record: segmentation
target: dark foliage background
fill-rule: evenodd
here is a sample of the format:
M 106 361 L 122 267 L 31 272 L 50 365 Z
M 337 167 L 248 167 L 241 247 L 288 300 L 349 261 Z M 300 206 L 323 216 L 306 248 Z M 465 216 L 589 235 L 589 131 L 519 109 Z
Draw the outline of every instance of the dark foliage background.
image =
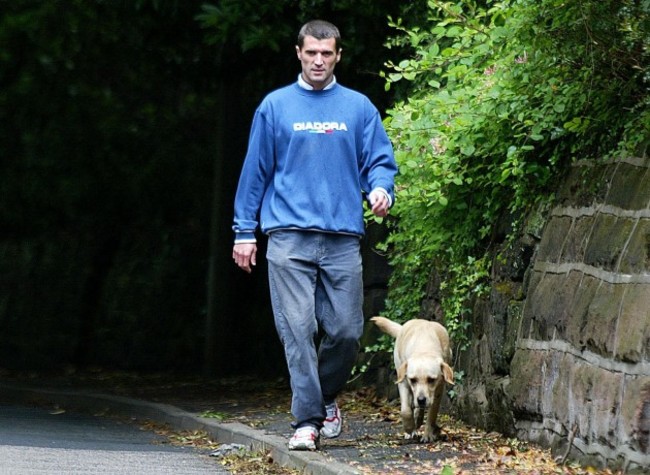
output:
M 345 37 L 344 59 L 336 72 L 341 82 L 366 92 L 382 110 L 391 102 L 377 74 L 385 59 L 386 16 L 398 9 L 389 1 L 295 1 L 263 2 L 222 0 L 205 6 L 202 1 L 147 0 L 129 1 L 0 1 L 0 368 L 108 367 L 144 370 L 280 373 L 284 368 L 268 304 L 263 258 L 254 276 L 246 276 L 230 262 L 232 202 L 253 111 L 265 92 L 294 80 L 300 69 L 293 48 L 298 27 L 306 20 L 320 16 L 337 22 Z

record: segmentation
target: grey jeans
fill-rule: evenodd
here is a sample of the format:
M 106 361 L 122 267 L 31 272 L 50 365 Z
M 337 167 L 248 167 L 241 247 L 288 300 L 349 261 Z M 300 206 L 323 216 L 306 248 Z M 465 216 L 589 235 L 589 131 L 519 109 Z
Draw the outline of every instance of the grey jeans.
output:
M 308 423 L 320 428 L 325 417 L 324 405 L 332 402 L 347 382 L 359 351 L 359 340 L 363 331 L 363 293 L 362 268 L 359 238 L 354 236 L 305 231 L 275 231 L 270 234 L 267 252 L 270 290 L 276 328 L 283 346 L 291 380 L 292 398 L 292 413 L 297 427 Z M 317 349 L 315 341 L 320 329 L 322 336 Z

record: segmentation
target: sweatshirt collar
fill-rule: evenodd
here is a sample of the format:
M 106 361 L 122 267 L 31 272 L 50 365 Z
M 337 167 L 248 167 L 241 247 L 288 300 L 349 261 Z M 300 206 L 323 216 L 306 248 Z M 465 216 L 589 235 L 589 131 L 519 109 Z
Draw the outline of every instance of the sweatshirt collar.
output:
M 298 85 L 302 88 L 306 90 L 314 90 L 314 88 L 302 78 L 302 74 L 299 74 L 298 79 Z M 336 78 L 334 75 L 331 82 L 322 90 L 326 90 L 330 89 L 335 86 L 336 82 Z

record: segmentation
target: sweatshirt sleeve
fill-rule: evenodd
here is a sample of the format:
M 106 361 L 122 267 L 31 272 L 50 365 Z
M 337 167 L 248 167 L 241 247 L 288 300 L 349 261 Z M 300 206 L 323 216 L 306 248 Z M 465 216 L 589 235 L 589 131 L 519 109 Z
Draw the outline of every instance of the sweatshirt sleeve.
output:
M 392 145 L 381 120 L 380 114 L 374 106 L 368 103 L 367 107 L 368 113 L 364 129 L 361 170 L 361 182 L 363 191 L 367 194 L 376 189 L 380 189 L 387 193 L 390 204 L 394 203 L 394 178 L 398 171 Z
M 259 210 L 273 170 L 274 156 L 272 139 L 273 135 L 264 115 L 258 107 L 253 119 L 247 152 L 244 162 L 235 198 L 234 211 L 234 223 L 232 228 L 235 233 L 235 243 L 256 242 L 255 233 L 258 226 L 258 220 Z

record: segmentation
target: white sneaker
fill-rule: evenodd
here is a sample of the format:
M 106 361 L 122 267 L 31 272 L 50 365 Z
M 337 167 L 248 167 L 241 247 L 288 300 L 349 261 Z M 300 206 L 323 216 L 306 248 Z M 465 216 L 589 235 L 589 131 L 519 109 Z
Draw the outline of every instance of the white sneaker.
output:
M 289 450 L 305 450 L 314 451 L 318 449 L 319 443 L 319 437 L 318 430 L 312 426 L 304 426 L 297 429 L 289 441 L 288 446 Z
M 326 406 L 326 412 L 327 416 L 323 423 L 323 426 L 320 431 L 320 434 L 327 438 L 334 438 L 339 436 L 341 432 L 342 426 L 342 417 L 341 412 L 336 402 Z

